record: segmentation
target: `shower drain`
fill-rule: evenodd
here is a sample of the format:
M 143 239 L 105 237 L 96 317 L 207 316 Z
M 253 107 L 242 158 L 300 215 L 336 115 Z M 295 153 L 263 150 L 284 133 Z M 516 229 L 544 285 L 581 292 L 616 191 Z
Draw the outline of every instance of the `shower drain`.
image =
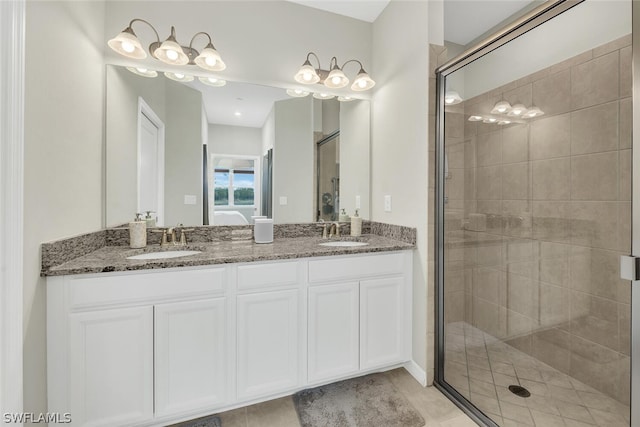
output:
M 531 396 L 531 393 L 525 388 L 521 386 L 517 385 L 510 385 L 508 388 L 511 392 L 518 396 L 523 398 L 527 398 Z

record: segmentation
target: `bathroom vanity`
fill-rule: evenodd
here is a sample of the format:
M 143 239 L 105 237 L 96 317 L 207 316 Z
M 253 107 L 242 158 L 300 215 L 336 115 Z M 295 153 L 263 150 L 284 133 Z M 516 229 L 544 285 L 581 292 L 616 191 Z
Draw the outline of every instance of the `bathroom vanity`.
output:
M 307 245 L 280 238 L 270 249 L 250 242 L 222 243 L 187 262 L 194 265 L 172 267 L 171 261 L 130 261 L 124 257 L 133 251 L 127 247 L 107 247 L 47 272 L 48 376 L 49 412 L 71 413 L 72 425 L 111 426 L 136 426 L 165 425 L 295 393 L 299 390 L 405 364 L 411 357 L 411 304 L 413 244 L 372 236 L 364 248 L 323 248 L 315 238 Z M 120 260 L 105 268 L 123 271 L 76 274 L 99 266 L 120 256 Z M 192 257 L 176 258 L 173 265 L 183 265 Z M 257 262 L 246 262 L 250 247 Z M 234 263 L 233 250 L 243 254 Z

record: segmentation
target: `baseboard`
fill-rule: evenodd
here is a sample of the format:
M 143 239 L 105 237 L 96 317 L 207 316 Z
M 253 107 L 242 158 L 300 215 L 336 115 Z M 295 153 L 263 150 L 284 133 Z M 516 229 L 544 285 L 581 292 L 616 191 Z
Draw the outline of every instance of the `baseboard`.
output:
M 405 363 L 404 367 L 410 375 L 414 377 L 423 387 L 427 387 L 427 378 L 426 371 L 421 368 L 415 361 L 411 360 Z

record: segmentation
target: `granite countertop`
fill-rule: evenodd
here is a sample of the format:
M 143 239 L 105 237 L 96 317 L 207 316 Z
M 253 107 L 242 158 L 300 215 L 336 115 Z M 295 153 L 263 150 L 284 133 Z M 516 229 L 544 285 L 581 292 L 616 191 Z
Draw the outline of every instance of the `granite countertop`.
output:
M 276 238 L 272 244 L 257 244 L 250 240 L 231 240 L 211 242 L 192 243 L 185 246 L 168 246 L 162 249 L 156 244 L 149 245 L 143 249 L 132 249 L 127 246 L 104 246 L 63 263 L 42 268 L 42 276 L 53 276 L 121 271 L 128 271 L 235 263 L 326 256 L 356 254 L 415 249 L 415 243 L 372 234 L 368 234 L 355 238 L 349 237 L 335 238 L 330 240 L 317 237 L 302 237 Z M 198 250 L 202 253 L 183 257 L 151 260 L 130 260 L 126 257 L 143 253 L 172 250 Z M 322 246 L 319 244 L 337 240 L 354 240 L 369 243 L 365 246 L 345 247 Z

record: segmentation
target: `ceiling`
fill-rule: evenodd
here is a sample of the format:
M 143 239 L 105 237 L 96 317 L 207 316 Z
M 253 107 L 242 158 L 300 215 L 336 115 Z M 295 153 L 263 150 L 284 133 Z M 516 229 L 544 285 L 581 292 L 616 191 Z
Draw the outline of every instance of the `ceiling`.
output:
M 310 7 L 353 18 L 371 23 L 375 21 L 380 14 L 390 2 L 390 0 L 343 0 L 339 1 L 335 0 L 288 0 L 288 1 Z
M 538 1 L 524 0 L 444 0 L 444 40 L 465 46 L 508 18 L 517 13 L 532 3 L 541 3 Z

